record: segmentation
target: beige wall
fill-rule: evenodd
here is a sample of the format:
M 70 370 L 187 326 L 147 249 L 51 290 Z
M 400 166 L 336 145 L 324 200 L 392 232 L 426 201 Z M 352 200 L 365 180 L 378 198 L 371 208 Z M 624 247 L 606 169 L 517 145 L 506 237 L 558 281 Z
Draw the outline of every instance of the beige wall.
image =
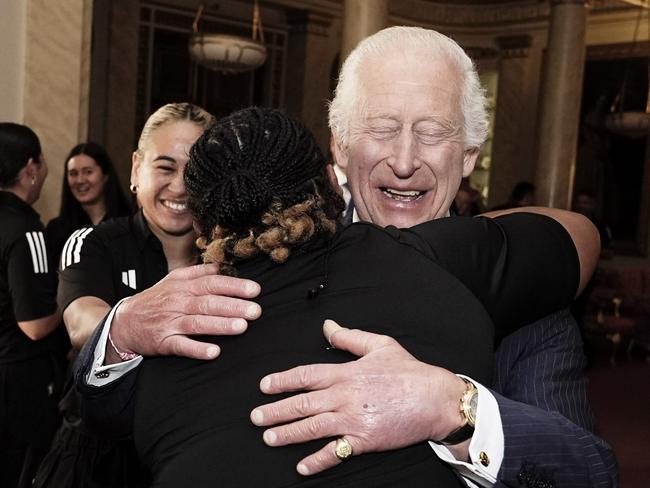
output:
M 0 64 L 2 71 L 0 78 L 0 121 L 9 121 L 21 123 L 23 119 L 23 95 L 26 31 L 26 0 L 2 0 L 0 8 Z

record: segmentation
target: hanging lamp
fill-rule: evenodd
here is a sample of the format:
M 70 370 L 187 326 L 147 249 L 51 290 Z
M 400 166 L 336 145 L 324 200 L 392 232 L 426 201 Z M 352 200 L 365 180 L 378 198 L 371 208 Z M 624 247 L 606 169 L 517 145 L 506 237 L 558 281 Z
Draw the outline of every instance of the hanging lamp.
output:
M 629 111 L 623 110 L 623 106 L 629 74 L 629 65 L 626 70 L 620 90 L 610 108 L 610 112 L 605 115 L 604 122 L 604 127 L 611 132 L 618 135 L 630 138 L 639 138 L 647 136 L 650 128 L 650 61 L 647 66 L 648 74 L 648 94 L 645 111 Z M 643 0 L 636 2 L 630 2 L 640 6 L 639 15 L 638 15 L 633 36 L 633 43 L 637 43 L 637 36 L 640 23 L 644 10 L 648 8 L 648 0 Z M 648 15 L 649 27 L 649 37 L 650 35 L 650 15 Z
M 226 34 L 210 33 L 200 33 L 198 26 L 204 7 L 202 3 L 199 7 L 193 23 L 193 32 L 189 41 L 189 51 L 191 58 L 201 65 L 213 70 L 228 74 L 242 73 L 256 69 L 266 61 L 267 55 L 267 50 L 264 44 L 264 37 L 258 1 L 255 0 L 253 9 L 252 32 L 251 38 Z

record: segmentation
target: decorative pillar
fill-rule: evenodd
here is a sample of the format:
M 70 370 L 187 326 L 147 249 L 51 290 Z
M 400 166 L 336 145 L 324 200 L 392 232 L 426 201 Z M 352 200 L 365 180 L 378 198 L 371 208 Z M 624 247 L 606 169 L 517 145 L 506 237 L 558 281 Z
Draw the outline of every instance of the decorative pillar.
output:
M 499 50 L 498 80 L 494 126 L 494 134 L 491 157 L 489 205 L 494 206 L 506 201 L 515 184 L 520 181 L 533 181 L 535 167 L 534 148 L 534 115 L 536 96 L 531 95 L 534 90 L 531 73 L 533 71 L 529 55 L 532 37 L 528 35 L 498 37 L 496 40 Z
M 129 187 L 132 153 L 136 146 L 141 127 L 136 125 L 136 100 L 138 65 L 138 46 L 140 7 L 138 2 L 130 0 L 94 0 L 93 43 L 90 96 L 89 139 L 104 145 L 113 162 L 124 189 Z
M 330 41 L 332 22 L 333 18 L 329 15 L 306 11 L 296 11 L 289 19 L 291 26 L 286 62 L 289 69 L 286 81 L 286 92 L 285 101 L 288 112 L 302 121 L 314 134 L 322 150 L 326 152 L 329 144 L 329 130 L 327 124 L 327 109 L 326 102 L 331 98 L 330 87 L 330 73 L 336 57 L 336 45 Z
M 63 0 L 56 2 L 45 0 L 28 0 L 26 15 L 26 48 L 23 99 L 23 122 L 35 131 L 40 139 L 44 155 L 48 162 L 49 172 L 39 200 L 35 206 L 44 222 L 58 215 L 64 159 L 71 148 L 87 138 L 89 92 L 92 13 L 92 0 Z
M 560 208 L 570 208 L 573 177 L 574 173 L 585 55 L 586 9 L 585 0 L 551 0 L 550 24 L 544 70 L 537 144 L 538 155 L 535 182 L 537 189 L 537 202 L 541 205 Z
M 340 61 L 342 63 L 348 55 L 356 46 L 363 39 L 386 27 L 388 23 L 388 0 L 345 0 L 343 18 L 343 26 Z

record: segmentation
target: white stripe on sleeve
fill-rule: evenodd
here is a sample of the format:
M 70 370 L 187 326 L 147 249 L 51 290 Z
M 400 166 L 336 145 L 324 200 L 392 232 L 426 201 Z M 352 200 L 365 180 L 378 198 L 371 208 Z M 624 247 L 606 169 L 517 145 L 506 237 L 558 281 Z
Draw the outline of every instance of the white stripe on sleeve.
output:
M 37 253 L 35 248 L 35 244 L 33 240 L 32 233 L 28 232 L 27 231 L 26 236 L 29 246 L 31 254 L 34 272 L 35 273 L 39 273 L 39 266 Z
M 45 273 L 49 273 L 48 259 L 47 249 L 45 243 L 44 237 L 42 232 L 38 232 L 39 241 L 42 251 L 44 259 L 44 271 Z
M 64 247 L 61 258 L 61 270 L 64 270 L 68 266 L 80 262 L 80 254 L 84 239 L 94 230 L 91 226 L 87 228 L 83 228 L 76 231 L 69 237 Z

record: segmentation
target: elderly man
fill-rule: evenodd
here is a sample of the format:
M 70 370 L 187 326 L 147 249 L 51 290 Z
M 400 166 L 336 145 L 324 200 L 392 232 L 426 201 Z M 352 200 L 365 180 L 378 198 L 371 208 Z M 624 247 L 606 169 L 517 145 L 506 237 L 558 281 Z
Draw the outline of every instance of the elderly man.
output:
M 329 327 L 331 342 L 362 357 L 335 370 L 323 365 L 310 365 L 263 377 L 260 386 L 265 393 L 307 392 L 256 408 L 250 415 L 255 424 L 269 427 L 262 438 L 270 447 L 329 437 L 328 424 L 344 425 L 346 446 L 323 441 L 324 448 L 298 463 L 297 470 L 306 476 L 335 466 L 351 451 L 354 455 L 406 446 L 425 440 L 423 425 L 433 425 L 432 451 L 457 469 L 469 485 L 534 486 L 613 486 L 617 481 L 616 465 L 610 448 L 591 432 L 593 426 L 587 401 L 581 345 L 575 322 L 563 311 L 504 338 L 497 351 L 494 391 L 476 383 L 475 390 L 447 371 L 414 360 L 398 345 L 377 349 L 372 334 Z M 473 63 L 452 40 L 431 30 L 398 27 L 384 30 L 363 41 L 345 62 L 329 113 L 336 163 L 345 168 L 357 218 L 381 225 L 410 226 L 447 215 L 462 177 L 471 173 L 487 130 L 483 96 Z M 108 327 L 118 348 L 131 354 L 175 354 L 211 360 L 219 353 L 215 346 L 190 340 L 186 334 L 240 333 L 246 327 L 241 318 L 254 319 L 260 311 L 248 301 L 257 291 L 254 284 L 243 280 L 209 275 L 210 268 L 200 266 L 174 273 L 153 288 L 129 299 L 112 312 L 98 339 L 106 338 Z M 79 375 L 88 406 L 105 401 L 105 389 L 93 387 L 112 380 L 109 363 L 118 358 L 103 340 L 94 348 L 94 358 L 86 359 Z M 450 391 L 460 392 L 456 401 L 442 401 Z M 377 406 L 358 414 L 358 404 Z M 397 423 L 414 428 L 395 431 Z M 435 425 L 456 426 L 443 432 Z M 209 325 L 204 315 L 215 316 Z M 118 382 L 128 383 L 129 374 Z M 318 401 L 326 393 L 327 402 Z

